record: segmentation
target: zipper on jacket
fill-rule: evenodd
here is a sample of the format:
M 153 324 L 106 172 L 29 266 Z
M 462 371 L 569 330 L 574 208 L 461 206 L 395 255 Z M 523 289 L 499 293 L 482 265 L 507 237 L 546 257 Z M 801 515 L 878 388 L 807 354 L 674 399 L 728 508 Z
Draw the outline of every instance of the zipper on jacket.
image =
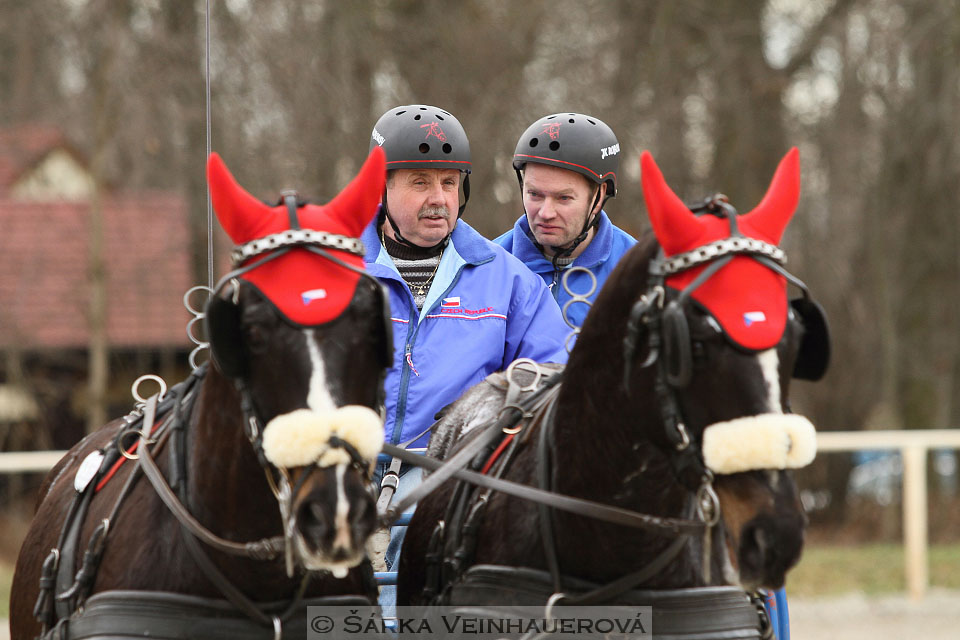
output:
M 553 276 L 552 283 L 548 287 L 554 298 L 559 304 L 559 291 L 562 286 L 560 283 L 561 273 L 560 271 L 555 269 L 553 272 Z
M 407 394 L 409 386 L 411 370 L 417 377 L 421 376 L 414 367 L 412 351 L 421 325 L 417 308 L 415 302 L 410 307 L 411 311 L 410 322 L 414 327 L 412 332 L 408 332 L 407 341 L 404 348 L 404 366 L 402 370 L 399 391 L 399 397 L 396 412 L 393 434 L 391 440 L 395 444 L 400 442 L 405 419 Z M 446 290 L 436 299 L 438 303 L 451 292 L 458 282 L 463 270 L 466 265 L 462 265 L 455 275 Z M 410 294 L 412 302 L 412 292 Z

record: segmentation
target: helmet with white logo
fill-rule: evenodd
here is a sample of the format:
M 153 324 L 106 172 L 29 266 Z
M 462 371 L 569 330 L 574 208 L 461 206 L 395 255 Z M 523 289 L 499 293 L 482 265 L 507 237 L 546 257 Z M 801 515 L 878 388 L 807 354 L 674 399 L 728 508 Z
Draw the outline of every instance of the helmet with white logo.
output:
M 593 183 L 607 185 L 607 197 L 614 197 L 616 193 L 620 150 L 619 142 L 610 127 L 596 117 L 575 113 L 558 113 L 540 118 L 520 136 L 513 158 L 513 166 L 519 174 L 524 165 L 531 162 L 555 166 L 580 173 Z
M 468 138 L 459 121 L 447 111 L 428 105 L 407 105 L 393 108 L 384 113 L 377 122 L 371 134 L 370 150 L 375 146 L 383 147 L 387 157 L 386 170 L 403 169 L 456 169 L 466 174 L 471 173 L 471 158 Z

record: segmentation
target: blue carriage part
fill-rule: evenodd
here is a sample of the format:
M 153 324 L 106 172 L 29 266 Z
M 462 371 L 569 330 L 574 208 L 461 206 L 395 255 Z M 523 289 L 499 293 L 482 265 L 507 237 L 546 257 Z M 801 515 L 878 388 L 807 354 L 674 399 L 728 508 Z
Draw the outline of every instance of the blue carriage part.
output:
M 775 640 L 790 640 L 789 617 L 789 613 L 786 593 L 784 587 L 774 592 L 764 592 L 763 604 L 769 618 L 770 624 L 773 631 Z
M 382 572 L 375 572 L 374 576 L 378 586 L 395 586 L 397 583 L 397 571 L 384 571 Z

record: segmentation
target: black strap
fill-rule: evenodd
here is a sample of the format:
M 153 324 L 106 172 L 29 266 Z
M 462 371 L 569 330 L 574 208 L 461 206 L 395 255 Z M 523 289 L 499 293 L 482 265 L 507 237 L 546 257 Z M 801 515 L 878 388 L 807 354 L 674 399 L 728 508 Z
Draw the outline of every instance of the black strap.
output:
M 296 191 L 290 190 L 283 190 L 281 194 L 282 199 L 286 206 L 287 210 L 290 229 L 300 229 L 301 227 L 298 216 L 297 207 L 298 196 Z
M 93 488 L 88 485 L 84 493 L 74 502 L 76 506 L 68 522 L 68 527 L 62 542 L 58 546 L 60 551 L 59 566 L 57 574 L 55 593 L 59 594 L 54 600 L 55 615 L 57 619 L 68 617 L 76 608 L 76 598 L 60 598 L 59 595 L 70 590 L 74 583 L 77 552 L 79 547 L 80 532 L 94 492 Z
M 561 576 L 554 532 L 554 511 L 544 504 L 538 502 L 539 520 L 542 540 L 547 567 L 552 579 L 555 592 L 559 592 L 561 587 Z M 547 416 L 540 428 L 538 443 L 537 476 L 539 487 L 543 490 L 552 491 L 552 471 L 549 441 L 556 405 L 555 401 L 551 405 Z
M 468 465 L 474 457 L 501 434 L 505 428 L 509 428 L 525 417 L 532 417 L 527 411 L 536 405 L 553 389 L 562 381 L 562 372 L 557 372 L 546 379 L 540 387 L 521 402 L 503 407 L 498 419 L 476 429 L 481 429 L 478 435 L 468 442 L 452 457 L 440 466 L 430 470 L 434 472 L 415 488 L 396 505 L 391 507 L 380 521 L 383 526 L 390 526 L 404 511 L 437 488 L 444 482 Z M 404 447 L 385 444 L 382 451 L 411 464 L 418 464 L 398 455 L 394 451 L 403 451 L 406 456 L 415 455 L 415 459 L 426 458 L 406 451 Z
M 170 488 L 149 451 L 145 439 L 141 437 L 139 452 L 139 459 L 145 474 L 158 496 L 177 520 L 207 545 L 227 554 L 258 559 L 275 559 L 282 552 L 283 540 L 281 536 L 248 543 L 239 543 L 224 539 L 212 533 L 187 510 Z M 148 430 L 153 420 L 157 396 L 153 396 L 147 400 L 144 421 L 144 431 Z
M 164 592 L 123 590 L 110 590 L 92 596 L 83 614 L 72 619 L 57 640 L 99 638 L 116 640 L 148 637 L 168 639 L 202 638 L 206 640 L 264 640 L 273 637 L 273 631 L 251 621 L 236 610 L 232 604 L 224 600 Z M 282 628 L 282 640 L 292 640 L 310 637 L 308 607 L 316 606 L 333 607 L 371 607 L 370 599 L 360 596 L 328 596 L 305 598 L 292 616 L 282 611 L 286 603 L 268 603 L 263 606 L 267 615 L 287 616 L 287 621 Z M 55 640 L 52 636 L 44 640 Z
M 701 534 L 706 525 L 699 521 L 648 515 L 609 505 L 546 491 L 530 486 L 495 478 L 463 469 L 456 469 L 452 476 L 478 486 L 488 488 L 534 502 L 539 502 L 564 511 L 614 524 L 657 531 L 665 535 Z M 444 462 L 431 457 L 406 451 L 393 445 L 385 444 L 383 448 L 384 452 L 400 458 L 403 462 L 419 466 L 434 472 L 444 467 Z
M 584 606 L 600 604 L 612 601 L 616 597 L 641 585 L 665 568 L 679 553 L 689 539 L 689 535 L 684 534 L 679 536 L 660 554 L 649 564 L 638 571 L 622 577 L 612 582 L 588 592 L 577 596 L 565 596 L 558 603 L 564 605 L 577 605 Z
M 389 508 L 381 520 L 383 526 L 390 526 L 404 511 L 437 488 L 457 472 L 463 469 L 472 460 L 476 453 L 482 449 L 502 432 L 501 422 L 505 422 L 508 426 L 516 422 L 521 414 L 519 410 L 511 410 L 511 415 L 507 415 L 504 419 L 488 425 L 479 435 L 469 442 L 444 464 L 437 467 L 432 474 L 425 479 L 399 502 Z M 394 456 L 394 460 L 415 464 L 397 453 L 402 451 L 404 455 L 413 456 L 417 459 L 427 457 L 410 452 L 403 448 L 385 444 L 383 451 Z

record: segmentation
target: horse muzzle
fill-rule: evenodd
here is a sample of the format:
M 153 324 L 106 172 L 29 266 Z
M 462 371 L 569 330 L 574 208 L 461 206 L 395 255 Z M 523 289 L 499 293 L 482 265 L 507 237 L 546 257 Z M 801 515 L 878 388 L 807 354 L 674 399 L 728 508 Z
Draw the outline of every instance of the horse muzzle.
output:
M 369 487 L 369 475 L 383 442 L 383 426 L 379 415 L 366 406 L 347 406 L 324 412 L 301 409 L 277 416 L 268 423 L 263 433 L 263 456 L 279 471 L 280 487 L 276 492 L 283 521 L 288 573 L 292 573 L 294 560 L 307 570 L 329 570 L 337 577 L 344 577 L 350 568 L 360 563 L 365 556 L 365 543 L 376 527 L 375 497 Z M 296 478 L 291 485 L 291 476 Z

